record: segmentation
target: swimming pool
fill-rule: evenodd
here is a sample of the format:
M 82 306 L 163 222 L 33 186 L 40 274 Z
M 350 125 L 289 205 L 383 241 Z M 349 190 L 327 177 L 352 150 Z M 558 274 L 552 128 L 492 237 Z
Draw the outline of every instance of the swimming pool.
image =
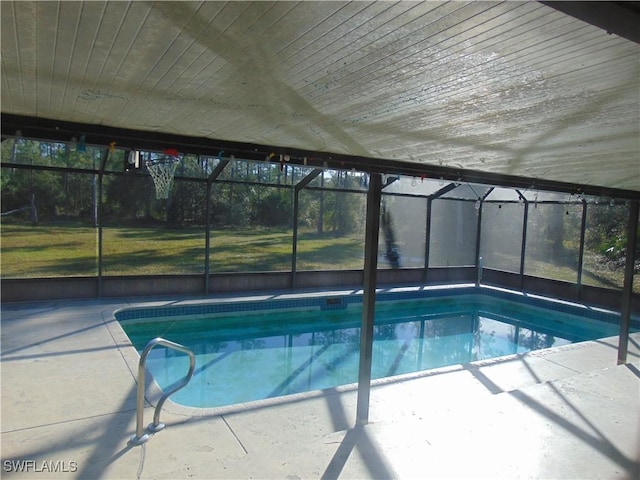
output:
M 152 338 L 160 337 L 185 345 L 196 353 L 196 371 L 189 385 L 171 397 L 174 402 L 190 407 L 216 407 L 357 383 L 362 296 L 357 294 L 322 297 L 240 302 L 231 302 L 159 308 L 131 308 L 116 312 L 116 317 L 139 353 Z M 480 293 L 474 288 L 447 289 L 446 294 L 420 291 L 378 294 L 375 314 L 372 379 L 388 377 L 610 336 L 618 334 L 617 316 L 612 313 L 577 305 L 497 292 Z M 171 350 L 155 349 L 148 358 L 147 365 L 158 385 L 165 390 L 181 379 L 187 369 L 187 356 Z

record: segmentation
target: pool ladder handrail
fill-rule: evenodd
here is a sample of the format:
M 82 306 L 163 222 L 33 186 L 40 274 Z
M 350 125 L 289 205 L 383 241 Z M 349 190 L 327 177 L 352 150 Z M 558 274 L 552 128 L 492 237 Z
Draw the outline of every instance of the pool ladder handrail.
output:
M 151 433 L 155 433 L 163 429 L 166 426 L 160 422 L 160 412 L 165 401 L 168 397 L 188 384 L 192 377 L 195 369 L 195 354 L 191 350 L 184 346 L 174 342 L 158 337 L 148 342 L 140 357 L 138 372 L 137 405 L 137 413 L 136 434 L 131 436 L 129 442 L 134 445 L 139 445 L 145 443 L 149 438 L 148 433 L 144 433 L 144 411 L 145 371 L 145 366 L 147 357 L 151 350 L 158 345 L 173 349 L 187 354 L 190 359 L 190 367 L 184 379 L 176 386 L 162 395 L 157 404 L 155 409 L 153 423 L 147 427 L 147 431 Z

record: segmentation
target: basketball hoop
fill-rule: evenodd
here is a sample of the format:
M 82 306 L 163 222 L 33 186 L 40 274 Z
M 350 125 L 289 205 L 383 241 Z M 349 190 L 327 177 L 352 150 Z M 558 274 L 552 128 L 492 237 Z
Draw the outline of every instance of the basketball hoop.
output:
M 167 199 L 171 190 L 175 171 L 180 160 L 177 155 L 166 155 L 157 159 L 147 161 L 146 166 L 154 182 L 157 199 Z

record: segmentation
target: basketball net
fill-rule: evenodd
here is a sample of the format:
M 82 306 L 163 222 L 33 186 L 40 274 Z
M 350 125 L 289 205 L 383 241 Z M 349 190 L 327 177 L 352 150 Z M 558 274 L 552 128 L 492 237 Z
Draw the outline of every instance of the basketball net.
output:
M 178 156 L 166 155 L 158 159 L 147 161 L 146 164 L 148 170 L 154 182 L 157 199 L 167 199 L 169 196 L 174 178 L 174 174 L 180 160 Z

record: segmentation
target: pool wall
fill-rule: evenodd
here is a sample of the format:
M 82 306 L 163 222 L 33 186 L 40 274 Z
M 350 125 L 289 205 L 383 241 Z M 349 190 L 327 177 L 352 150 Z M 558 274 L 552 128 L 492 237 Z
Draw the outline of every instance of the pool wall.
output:
M 115 312 L 115 318 L 119 321 L 153 318 L 218 314 L 225 314 L 237 312 L 252 312 L 279 309 L 306 309 L 317 308 L 321 310 L 338 310 L 362 303 L 363 292 L 360 290 L 335 292 L 322 292 L 278 295 L 278 298 L 245 299 L 236 301 L 230 300 L 173 306 L 151 307 L 130 307 Z M 614 311 L 586 305 L 498 288 L 468 284 L 455 286 L 441 286 L 436 288 L 422 287 L 402 287 L 387 289 L 377 289 L 376 302 L 424 299 L 472 294 L 512 301 L 519 303 L 617 324 L 620 319 L 620 314 Z M 640 319 L 633 317 L 632 327 L 640 327 Z

